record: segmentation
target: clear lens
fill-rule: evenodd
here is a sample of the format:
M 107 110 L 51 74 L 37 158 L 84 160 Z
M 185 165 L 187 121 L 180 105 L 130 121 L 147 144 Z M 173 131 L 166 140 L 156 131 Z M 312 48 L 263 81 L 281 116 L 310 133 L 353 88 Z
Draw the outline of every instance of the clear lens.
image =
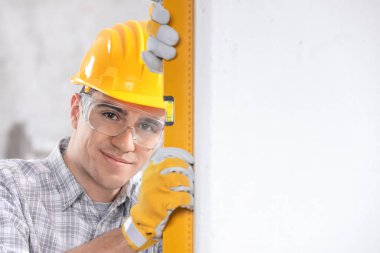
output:
M 129 108 L 123 105 L 122 108 L 117 105 L 100 101 L 96 102 L 88 95 L 82 94 L 84 113 L 86 119 L 91 127 L 91 128 L 109 136 L 116 136 L 124 132 L 129 128 L 132 130 L 133 138 L 134 142 L 139 145 L 148 148 L 154 148 L 160 141 L 164 127 L 164 122 L 143 111 L 138 110 L 133 108 Z M 92 100 L 89 103 L 88 100 Z

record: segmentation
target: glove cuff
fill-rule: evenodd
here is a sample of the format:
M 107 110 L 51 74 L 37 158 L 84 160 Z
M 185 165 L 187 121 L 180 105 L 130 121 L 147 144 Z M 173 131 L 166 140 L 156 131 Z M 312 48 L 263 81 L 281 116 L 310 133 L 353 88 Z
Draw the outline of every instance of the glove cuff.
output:
M 149 240 L 142 235 L 133 222 L 131 217 L 129 217 L 124 223 L 122 226 L 122 230 L 124 237 L 127 241 L 128 243 L 134 250 L 139 251 L 147 248 L 157 242 L 153 240 Z

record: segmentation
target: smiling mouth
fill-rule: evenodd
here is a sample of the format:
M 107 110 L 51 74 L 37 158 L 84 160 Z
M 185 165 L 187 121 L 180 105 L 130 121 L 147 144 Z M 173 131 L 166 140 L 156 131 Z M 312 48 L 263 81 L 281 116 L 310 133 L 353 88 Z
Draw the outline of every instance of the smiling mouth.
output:
M 106 160 L 112 164 L 119 166 L 128 165 L 133 164 L 133 163 L 121 158 L 113 156 L 113 155 L 108 154 L 101 151 L 102 155 L 103 154 L 106 159 Z

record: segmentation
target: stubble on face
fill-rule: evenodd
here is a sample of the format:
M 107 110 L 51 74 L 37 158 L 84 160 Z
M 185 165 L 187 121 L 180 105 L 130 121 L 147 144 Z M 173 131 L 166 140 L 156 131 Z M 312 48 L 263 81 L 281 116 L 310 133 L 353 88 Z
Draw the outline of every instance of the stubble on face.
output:
M 72 122 L 74 129 L 65 157 L 65 161 L 71 171 L 93 201 L 109 202 L 113 200 L 124 185 L 134 176 L 139 172 L 155 151 L 146 149 L 134 144 L 132 140 L 125 136 L 110 137 L 90 128 L 85 120 L 81 111 L 82 107 L 79 99 L 76 113 L 72 111 L 72 116 L 77 115 L 76 121 Z M 127 150 L 120 147 L 121 143 L 125 140 L 119 138 L 126 138 L 132 146 Z M 162 111 L 153 108 L 150 112 L 162 117 Z M 114 102 L 116 100 L 105 95 L 101 95 L 101 99 Z M 137 106 L 141 109 L 147 110 L 148 108 Z M 96 92 L 93 96 L 100 98 Z M 75 103 L 72 102 L 72 110 Z
M 127 152 L 123 152 L 112 144 L 110 138 L 113 137 L 103 136 L 91 129 L 92 131 L 89 136 L 81 145 L 82 152 L 77 152 L 84 154 L 82 157 L 77 157 L 76 161 L 80 161 L 76 173 L 80 179 L 80 182 L 90 197 L 94 200 L 102 196 L 112 196 L 111 199 L 113 199 L 124 185 L 141 170 L 143 166 L 149 159 L 153 152 L 154 151 L 139 148 L 138 146 L 134 151 Z

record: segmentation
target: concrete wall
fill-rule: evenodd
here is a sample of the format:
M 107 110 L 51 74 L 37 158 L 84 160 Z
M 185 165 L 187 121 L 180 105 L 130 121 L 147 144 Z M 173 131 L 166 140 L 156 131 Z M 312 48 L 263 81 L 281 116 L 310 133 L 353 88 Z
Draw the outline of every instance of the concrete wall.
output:
M 380 2 L 373 0 L 342 1 L 338 0 L 272 0 L 268 1 L 248 0 L 196 0 L 196 118 L 196 213 L 196 253 L 243 252 L 293 253 L 380 252 L 380 144 L 380 17 Z
M 60 138 L 71 133 L 69 110 L 70 96 L 78 88 L 70 84 L 70 77 L 78 70 L 82 58 L 99 31 L 116 23 L 125 21 L 129 19 L 147 19 L 150 0 L 57 0 L 53 1 L 43 0 L 0 0 L 0 113 L 1 117 L 0 130 L 0 158 L 11 157 L 34 157 L 43 156 L 50 151 Z

